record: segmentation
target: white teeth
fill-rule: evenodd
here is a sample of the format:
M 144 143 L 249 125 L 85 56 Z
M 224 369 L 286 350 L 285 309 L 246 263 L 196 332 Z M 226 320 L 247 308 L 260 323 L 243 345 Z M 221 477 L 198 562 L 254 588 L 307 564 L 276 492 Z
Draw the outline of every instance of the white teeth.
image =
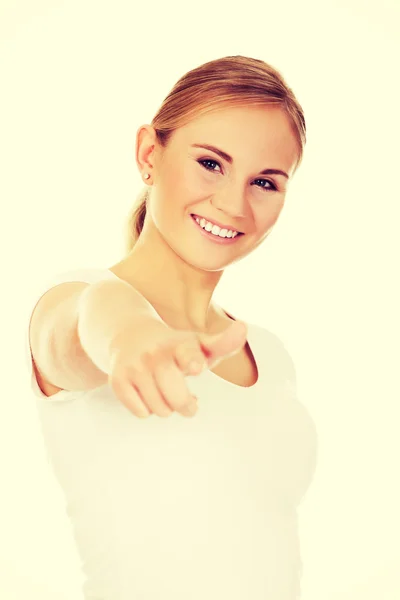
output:
M 200 226 L 207 231 L 213 234 L 223 238 L 227 237 L 232 238 L 236 237 L 238 234 L 238 231 L 228 230 L 225 228 L 222 229 L 218 226 L 211 223 L 207 221 L 203 218 L 195 217 L 195 219 Z

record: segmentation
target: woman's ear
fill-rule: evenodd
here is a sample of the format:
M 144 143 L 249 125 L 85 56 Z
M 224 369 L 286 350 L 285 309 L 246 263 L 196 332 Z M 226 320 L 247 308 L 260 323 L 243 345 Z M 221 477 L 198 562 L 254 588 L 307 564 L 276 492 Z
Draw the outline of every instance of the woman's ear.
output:
M 136 162 L 140 172 L 143 173 L 145 172 L 151 174 L 155 164 L 155 149 L 157 144 L 156 133 L 153 127 L 145 124 L 139 127 L 136 136 Z

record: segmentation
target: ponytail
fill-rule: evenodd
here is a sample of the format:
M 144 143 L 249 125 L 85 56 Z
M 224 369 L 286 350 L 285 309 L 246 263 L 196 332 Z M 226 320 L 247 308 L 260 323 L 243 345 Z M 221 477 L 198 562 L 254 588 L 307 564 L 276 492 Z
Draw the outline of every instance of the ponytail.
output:
M 146 207 L 150 189 L 146 186 L 138 195 L 134 203 L 129 212 L 126 224 L 125 243 L 125 251 L 128 255 L 138 239 L 143 227 L 146 214 Z

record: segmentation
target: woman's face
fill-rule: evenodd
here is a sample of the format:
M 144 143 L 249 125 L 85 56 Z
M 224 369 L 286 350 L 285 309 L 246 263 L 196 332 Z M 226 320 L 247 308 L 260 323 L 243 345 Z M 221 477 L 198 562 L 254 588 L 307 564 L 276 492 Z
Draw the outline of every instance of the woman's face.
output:
M 288 118 L 280 108 L 271 106 L 253 107 L 220 108 L 202 116 L 174 132 L 166 148 L 162 149 L 156 144 L 152 173 L 152 191 L 148 209 L 149 215 L 159 233 L 172 250 L 186 262 L 202 270 L 218 271 L 239 260 L 257 247 L 266 237 L 277 220 L 283 207 L 288 185 L 288 180 L 293 174 L 298 156 L 298 144 Z M 227 229 L 239 231 L 241 235 L 228 238 L 229 243 L 221 243 L 222 237 L 205 232 L 191 215 L 196 215 L 210 222 L 225 225 Z M 145 154 L 146 143 L 151 141 L 149 135 L 139 151 Z M 283 173 L 261 173 L 267 169 L 283 171 Z M 214 150 L 203 148 L 207 145 L 213 146 Z

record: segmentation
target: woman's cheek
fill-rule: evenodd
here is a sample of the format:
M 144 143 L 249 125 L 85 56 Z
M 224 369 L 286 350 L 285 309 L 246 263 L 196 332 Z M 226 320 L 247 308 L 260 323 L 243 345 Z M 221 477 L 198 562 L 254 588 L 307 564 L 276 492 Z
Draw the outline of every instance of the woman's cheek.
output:
M 198 179 L 197 186 L 197 193 L 203 194 L 207 194 L 210 193 L 216 189 L 215 182 L 212 182 L 203 177 L 199 177 Z
M 196 195 L 200 195 L 210 193 L 215 187 L 215 181 L 213 182 L 210 177 L 207 177 L 207 174 L 203 175 L 198 167 L 193 169 L 188 169 L 184 174 L 183 181 L 185 189 L 192 194 Z
M 265 210 L 255 211 L 255 218 L 257 230 L 262 231 L 269 231 L 274 226 L 278 219 L 281 211 L 280 207 L 275 206 L 273 210 Z

